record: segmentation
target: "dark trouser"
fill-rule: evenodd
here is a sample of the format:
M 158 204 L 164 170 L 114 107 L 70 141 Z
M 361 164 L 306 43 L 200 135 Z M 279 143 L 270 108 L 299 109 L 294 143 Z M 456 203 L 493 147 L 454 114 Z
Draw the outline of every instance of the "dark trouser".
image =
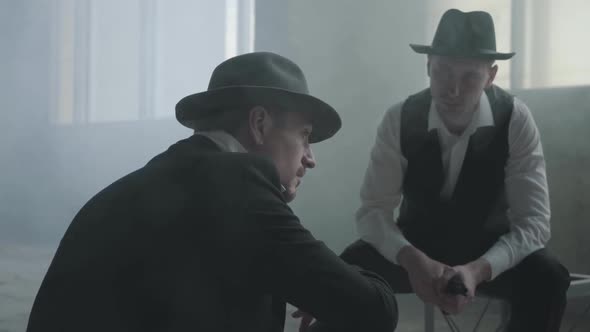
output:
M 491 281 L 480 284 L 477 289 L 478 293 L 503 299 L 510 303 L 510 319 L 507 331 L 512 332 L 558 332 L 566 304 L 566 293 L 570 282 L 568 270 L 545 250 L 541 249 L 529 255 L 517 265 L 501 274 Z M 344 250 L 340 257 L 347 262 L 377 273 L 385 279 L 396 293 L 413 293 L 406 271 L 403 268 L 388 261 L 370 245 L 362 240 L 358 240 Z

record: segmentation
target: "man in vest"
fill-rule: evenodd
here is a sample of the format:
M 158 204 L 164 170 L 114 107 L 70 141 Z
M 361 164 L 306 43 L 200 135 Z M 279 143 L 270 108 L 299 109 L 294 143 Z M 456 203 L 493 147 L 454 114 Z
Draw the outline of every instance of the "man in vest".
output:
M 427 73 L 430 79 L 430 87 L 411 96 L 387 111 L 379 127 L 361 190 L 362 204 L 356 215 L 358 231 L 361 239 L 347 248 L 342 255 L 345 260 L 381 274 L 397 292 L 414 292 L 424 301 L 437 305 L 444 313 L 459 314 L 473 298 L 476 292 L 504 299 L 510 303 L 511 313 L 508 331 L 558 331 L 566 302 L 566 292 L 569 285 L 569 272 L 544 249 L 550 237 L 550 209 L 544 157 L 539 133 L 527 105 L 492 83 L 499 67 L 493 61 L 510 59 L 515 53 L 496 53 L 495 32 L 492 18 L 486 11 L 464 12 L 452 9 L 443 14 L 431 45 L 410 45 L 415 52 L 427 55 Z M 448 293 L 448 283 L 453 276 L 467 287 L 463 295 Z M 399 205 L 399 217 L 395 223 L 393 213 Z

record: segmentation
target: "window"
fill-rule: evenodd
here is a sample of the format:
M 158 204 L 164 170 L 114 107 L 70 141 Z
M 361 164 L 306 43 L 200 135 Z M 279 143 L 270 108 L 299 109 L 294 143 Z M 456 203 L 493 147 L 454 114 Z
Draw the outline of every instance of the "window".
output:
M 430 16 L 427 40 L 431 41 L 441 16 L 448 8 L 456 8 L 463 11 L 484 10 L 489 12 L 494 19 L 496 32 L 497 50 L 501 52 L 513 51 L 517 53 L 510 61 L 498 61 L 499 71 L 495 83 L 506 88 L 535 88 L 590 84 L 590 61 L 585 59 L 590 52 L 590 45 L 579 39 L 579 31 L 590 31 L 590 21 L 586 20 L 590 12 L 590 2 L 583 0 L 564 0 L 560 1 L 540 0 L 481 0 L 476 2 L 468 0 L 452 0 L 442 1 L 430 0 Z
M 590 31 L 590 22 L 588 18 L 590 14 L 590 2 L 586 0 L 564 0 L 560 1 L 538 0 L 526 0 L 514 7 L 523 13 L 524 21 L 524 28 L 523 32 L 525 43 L 518 49 L 522 48 L 522 56 L 519 63 L 523 66 L 522 80 L 517 86 L 527 88 L 558 86 L 583 85 L 590 85 L 590 62 L 588 58 L 590 51 L 590 44 L 585 40 L 580 40 L 581 32 Z
M 206 90 L 211 72 L 218 63 L 230 57 L 253 50 L 254 22 L 254 0 L 227 0 L 223 1 L 195 0 L 57 0 L 55 15 L 55 56 L 56 70 L 54 79 L 57 98 L 55 102 L 54 123 L 63 124 L 108 122 L 173 117 L 175 104 L 181 98 L 189 94 Z

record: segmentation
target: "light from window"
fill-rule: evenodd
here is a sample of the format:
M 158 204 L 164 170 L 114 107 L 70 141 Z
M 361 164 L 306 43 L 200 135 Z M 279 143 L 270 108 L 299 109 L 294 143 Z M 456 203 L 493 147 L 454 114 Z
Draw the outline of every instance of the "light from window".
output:
M 173 117 L 175 103 L 186 95 L 206 90 L 211 72 L 217 64 L 229 57 L 253 50 L 253 31 L 254 0 L 227 0 L 223 1 L 197 0 L 56 0 L 55 30 L 57 74 L 55 78 L 57 92 L 53 121 L 59 124 L 90 123 Z
M 585 35 L 590 29 L 590 2 L 586 0 L 565 0 L 559 1 L 537 0 L 525 0 L 523 19 L 526 21 L 524 37 L 526 41 L 523 52 L 524 78 L 522 88 L 535 88 L 559 86 L 586 85 L 590 84 L 590 61 L 587 60 L 590 53 L 590 46 Z

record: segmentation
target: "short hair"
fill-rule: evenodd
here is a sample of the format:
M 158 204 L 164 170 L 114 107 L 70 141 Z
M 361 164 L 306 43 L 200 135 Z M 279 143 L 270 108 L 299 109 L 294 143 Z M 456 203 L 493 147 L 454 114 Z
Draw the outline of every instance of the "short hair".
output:
M 247 120 L 249 112 L 245 109 L 224 109 L 222 110 L 217 110 L 210 112 L 210 114 L 194 122 L 194 129 L 197 131 L 203 131 L 222 130 L 234 135 L 235 135 L 243 123 Z
M 249 107 L 245 106 L 243 107 L 235 108 L 212 111 L 210 115 L 204 117 L 194 123 L 194 127 L 195 131 L 206 131 L 221 130 L 226 132 L 235 136 L 243 125 L 247 123 L 250 111 L 256 106 L 251 106 Z M 269 113 L 276 125 L 280 127 L 283 127 L 285 123 L 285 112 L 274 108 L 264 107 Z

